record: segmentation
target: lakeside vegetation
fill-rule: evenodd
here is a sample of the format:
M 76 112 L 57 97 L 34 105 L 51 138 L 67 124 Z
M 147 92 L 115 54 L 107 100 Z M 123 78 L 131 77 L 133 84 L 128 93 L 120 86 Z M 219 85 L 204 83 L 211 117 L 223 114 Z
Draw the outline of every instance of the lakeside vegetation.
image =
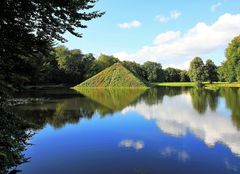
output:
M 0 18 L 1 38 L 0 51 L 1 49 L 0 68 L 0 113 L 1 117 L 0 122 L 0 174 L 16 173 L 21 172 L 15 168 L 30 159 L 22 153 L 29 144 L 29 140 L 32 135 L 32 125 L 27 122 L 20 117 L 9 108 L 8 99 L 12 97 L 14 92 L 23 90 L 26 85 L 51 84 L 61 84 L 61 79 L 65 79 L 64 73 L 70 73 L 59 71 L 61 65 L 57 64 L 53 52 L 56 42 L 62 43 L 67 41 L 62 35 L 67 32 L 77 37 L 83 37 L 78 31 L 87 27 L 86 22 L 96 18 L 100 17 L 105 13 L 93 9 L 97 1 L 93 0 L 75 1 L 70 0 L 62 1 L 41 1 L 33 0 L 29 1 L 21 0 L 5 0 L 1 1 L 2 13 Z M 72 67 L 76 65 L 72 58 Z M 72 56 L 75 56 L 74 51 Z
M 240 88 L 240 83 L 236 82 L 232 83 L 226 82 L 216 82 L 212 83 L 206 82 L 201 83 L 203 84 L 204 88 L 211 89 L 224 88 Z M 198 83 L 196 82 L 165 82 L 161 83 L 155 83 L 153 84 L 157 86 L 161 86 L 178 87 L 197 87 L 198 85 Z

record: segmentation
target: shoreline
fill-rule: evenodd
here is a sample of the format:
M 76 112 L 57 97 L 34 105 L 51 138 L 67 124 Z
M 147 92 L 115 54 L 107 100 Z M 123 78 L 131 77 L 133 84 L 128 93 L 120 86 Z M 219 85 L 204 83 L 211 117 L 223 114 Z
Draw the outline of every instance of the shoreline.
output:
M 240 83 L 234 82 L 235 83 L 221 82 L 215 82 L 211 84 L 208 82 L 203 82 L 204 88 L 209 89 L 227 88 L 240 88 Z M 195 82 L 164 82 L 162 83 L 153 83 L 157 86 L 174 87 L 197 87 L 197 83 Z

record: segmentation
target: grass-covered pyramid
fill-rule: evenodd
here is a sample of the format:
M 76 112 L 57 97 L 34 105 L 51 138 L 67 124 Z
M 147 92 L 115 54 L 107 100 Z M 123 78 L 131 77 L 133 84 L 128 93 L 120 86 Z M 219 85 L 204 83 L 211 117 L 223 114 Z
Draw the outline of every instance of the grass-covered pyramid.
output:
M 135 76 L 128 70 L 122 65 L 119 63 L 115 63 L 115 64 L 108 68 L 107 68 L 94 76 L 85 81 L 78 85 L 73 88 L 77 90 L 78 90 L 82 88 L 146 88 L 147 86 L 145 83 Z

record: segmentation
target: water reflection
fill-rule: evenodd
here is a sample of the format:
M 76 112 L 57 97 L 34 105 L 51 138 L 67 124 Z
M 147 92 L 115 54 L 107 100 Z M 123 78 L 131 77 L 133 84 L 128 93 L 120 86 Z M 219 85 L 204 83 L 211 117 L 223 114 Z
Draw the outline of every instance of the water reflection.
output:
M 119 142 L 119 147 L 128 148 L 126 149 L 130 148 L 134 148 L 135 150 L 139 150 L 144 148 L 144 142 L 140 140 L 137 140 L 135 141 L 131 139 L 124 139 Z
M 91 119 L 94 113 L 97 112 L 103 117 L 108 114 L 112 114 L 115 112 L 120 111 L 129 105 L 133 105 L 137 103 L 137 99 L 146 91 L 139 88 L 139 90 L 129 89 L 124 90 L 124 89 L 117 90 L 111 89 L 94 89 L 92 90 L 84 90 L 80 92 L 88 97 L 78 96 L 71 98 L 66 98 L 54 100 L 55 99 L 39 104 L 34 104 L 22 105 L 15 107 L 19 115 L 20 115 L 29 121 L 34 123 L 38 125 L 38 129 L 42 129 L 46 124 L 50 124 L 55 128 L 62 128 L 66 123 L 76 124 L 82 119 Z
M 230 162 L 229 159 L 225 158 L 224 161 L 224 163 L 226 167 L 226 169 L 231 171 L 236 172 L 238 171 L 238 167 Z
M 165 158 L 175 157 L 181 162 L 186 162 L 190 159 L 190 155 L 184 150 L 178 150 L 172 147 L 166 147 L 160 151 L 161 156 Z
M 96 102 L 100 104 L 107 109 L 103 110 L 98 110 L 98 112 L 102 115 L 106 115 L 104 114 L 120 111 L 126 107 L 127 106 L 136 102 L 139 97 L 147 90 L 145 89 L 133 89 L 129 88 L 131 89 L 83 89 L 78 92 L 82 93 L 85 96 Z
M 102 117 L 109 116 L 115 112 L 120 112 L 125 115 L 130 112 L 134 112 L 140 114 L 144 119 L 155 121 L 159 129 L 163 132 L 177 137 L 186 135 L 189 131 L 204 142 L 209 146 L 213 146 L 217 143 L 222 143 L 228 147 L 233 153 L 240 155 L 240 134 L 239 130 L 240 126 L 240 89 L 223 89 L 215 91 L 194 89 L 194 88 L 172 88 L 156 88 L 144 91 L 131 89 L 126 90 L 122 89 L 115 90 L 111 89 L 106 90 L 100 89 L 96 90 L 86 90 L 80 91 L 84 96 L 78 94 L 71 91 L 71 95 L 64 94 L 65 98 L 55 98 L 51 93 L 51 99 L 41 104 L 36 104 L 21 105 L 16 108 L 18 113 L 25 119 L 38 125 L 38 129 L 43 129 L 48 123 L 55 128 L 61 128 L 68 123 L 75 124 L 79 123 L 83 119 L 91 119 L 96 112 Z M 119 143 L 121 147 L 131 147 L 136 149 L 140 149 L 144 147 L 144 143 L 140 143 L 133 140 L 125 139 Z M 180 153 L 184 159 L 188 159 L 186 153 Z M 230 116 L 227 112 L 230 111 Z
M 219 91 L 211 91 L 202 90 L 190 89 L 189 93 L 186 93 L 176 96 L 172 99 L 166 95 L 161 103 L 157 103 L 150 105 L 150 106 L 143 101 L 139 102 L 136 106 L 131 106 L 126 108 L 121 112 L 126 114 L 130 111 L 137 112 L 147 120 L 154 120 L 161 131 L 174 136 L 182 136 L 186 135 L 189 130 L 192 133 L 197 137 L 205 142 L 209 146 L 213 146 L 217 143 L 222 143 L 229 147 L 232 152 L 240 156 L 240 133 L 235 125 L 239 126 L 239 115 L 240 111 L 238 106 L 239 102 L 236 98 L 240 96 L 234 96 L 239 94 L 236 90 L 230 89 L 223 89 Z M 220 99 L 218 95 L 219 92 L 223 95 L 225 99 L 228 107 L 232 110 L 232 116 L 225 115 L 220 112 L 213 112 L 217 110 L 218 99 Z M 230 98 L 224 96 L 231 95 L 228 93 L 235 94 Z M 229 100 L 233 100 L 234 102 L 229 103 Z M 231 93 L 235 91 L 235 93 Z

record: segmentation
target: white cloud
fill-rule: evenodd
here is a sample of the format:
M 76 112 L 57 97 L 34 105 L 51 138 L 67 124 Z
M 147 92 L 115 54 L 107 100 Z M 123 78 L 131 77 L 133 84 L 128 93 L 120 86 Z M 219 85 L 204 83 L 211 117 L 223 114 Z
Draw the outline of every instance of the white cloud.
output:
M 167 31 L 169 32 L 162 33 L 156 36 L 156 38 L 154 40 L 154 44 L 157 45 L 166 43 L 170 43 L 179 38 L 181 34 L 179 31 Z
M 211 11 L 214 12 L 221 6 L 222 6 L 222 3 L 220 2 L 217 3 L 212 5 L 211 7 Z
M 144 148 L 144 142 L 140 140 L 135 141 L 130 139 L 125 139 L 121 141 L 120 140 L 119 147 L 130 148 L 134 148 L 135 150 L 139 150 L 143 148 Z
M 170 16 L 172 19 L 176 19 L 180 17 L 181 16 L 181 12 L 174 10 L 176 11 L 172 11 L 170 12 Z
M 168 31 L 164 33 L 161 33 L 155 37 L 152 45 L 143 46 L 142 48 L 138 50 L 134 53 L 130 54 L 124 51 L 114 53 L 114 55 L 122 60 L 132 60 L 137 62 L 142 63 L 148 60 L 153 61 L 160 62 L 164 67 L 171 66 L 181 68 L 187 68 L 191 59 L 196 56 L 204 56 L 220 49 L 224 51 L 224 50 L 227 45 L 235 36 L 240 34 L 240 14 L 235 14 L 235 15 L 227 13 L 219 17 L 217 21 L 212 24 L 208 25 L 202 22 L 196 24 L 195 26 L 184 33 L 182 33 L 179 31 Z
M 132 20 L 134 21 L 122 23 L 118 24 L 119 27 L 123 29 L 137 28 L 141 26 L 141 22 L 137 20 Z
M 123 114 L 129 112 L 137 112 L 147 120 L 154 120 L 161 131 L 168 134 L 178 137 L 179 136 L 184 136 L 189 131 L 204 142 L 209 146 L 213 146 L 217 143 L 221 143 L 226 145 L 234 154 L 240 155 L 240 132 L 234 124 L 231 118 L 224 115 L 220 112 L 206 112 L 202 115 L 193 109 L 191 95 L 188 93 L 180 95 L 171 98 L 165 97 L 162 103 L 157 103 L 150 106 L 143 101 L 139 103 L 134 106 L 130 106 L 126 108 L 122 111 Z M 161 154 L 169 155 L 175 152 L 173 149 L 168 149 Z M 186 154 L 180 154 L 179 158 L 187 158 Z M 174 100 L 176 102 L 171 102 Z M 178 105 L 175 104 L 178 103 Z
M 155 17 L 156 20 L 162 23 L 165 22 L 167 22 L 174 19 L 178 19 L 181 15 L 181 12 L 180 12 L 176 10 L 172 11 L 171 11 L 169 16 L 167 16 L 159 15 Z
M 185 162 L 190 159 L 190 156 L 186 151 L 182 150 L 178 150 L 174 148 L 170 147 L 166 147 L 160 151 L 162 157 L 167 158 L 173 156 L 175 156 L 176 155 L 179 161 L 184 162 Z

